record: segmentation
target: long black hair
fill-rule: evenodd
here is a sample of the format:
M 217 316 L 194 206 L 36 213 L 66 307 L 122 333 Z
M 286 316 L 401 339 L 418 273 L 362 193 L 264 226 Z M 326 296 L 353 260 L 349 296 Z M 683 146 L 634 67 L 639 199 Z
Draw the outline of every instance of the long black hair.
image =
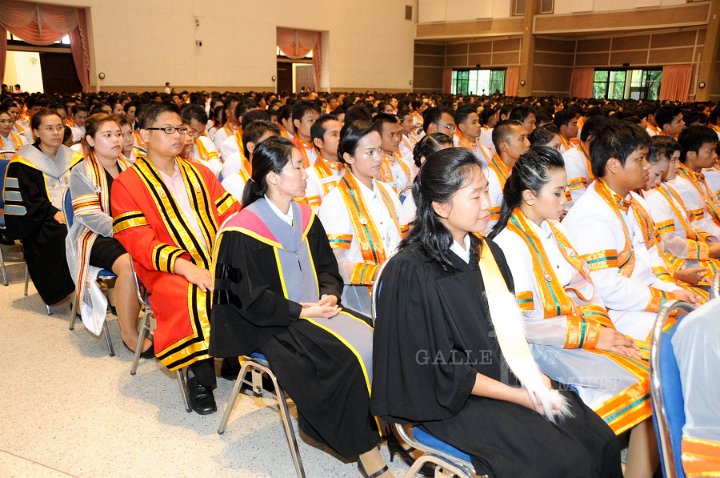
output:
M 430 155 L 420 171 L 413 184 L 412 191 L 417 208 L 415 224 L 409 233 L 399 246 L 399 250 L 416 243 L 422 246 L 428 255 L 439 263 L 445 270 L 453 270 L 454 266 L 449 258 L 449 253 L 453 240 L 452 235 L 438 217 L 433 207 L 432 202 L 447 203 L 457 191 L 465 185 L 473 173 L 478 174 L 483 174 L 481 164 L 473 153 L 463 148 L 452 147 L 438 151 Z
M 522 191 L 529 190 L 536 195 L 550 180 L 549 171 L 555 169 L 564 169 L 565 165 L 561 154 L 556 150 L 547 146 L 534 146 L 523 154 L 515 164 L 511 175 L 507 180 L 503 190 L 503 200 L 500 218 L 488 238 L 493 238 L 506 227 L 508 221 L 514 209 L 520 206 L 522 202 Z
M 291 159 L 294 146 L 289 140 L 279 137 L 271 137 L 259 143 L 253 151 L 251 168 L 252 172 L 250 180 L 247 182 L 243 191 L 242 200 L 243 207 L 247 207 L 258 199 L 263 197 L 267 192 L 268 188 L 266 178 L 269 173 L 272 172 L 279 174 Z

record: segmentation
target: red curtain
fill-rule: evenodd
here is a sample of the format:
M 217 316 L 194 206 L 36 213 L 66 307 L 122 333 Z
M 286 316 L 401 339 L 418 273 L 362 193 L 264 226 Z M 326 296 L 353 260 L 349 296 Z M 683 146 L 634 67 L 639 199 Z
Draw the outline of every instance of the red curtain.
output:
M 520 66 L 510 66 L 506 69 L 505 88 L 505 96 L 517 96 L 519 91 L 520 71 Z
M 569 97 L 586 98 L 591 98 L 593 95 L 594 73 L 594 68 L 588 67 L 581 68 L 574 68 L 571 75 L 569 90 Z
M 86 20 L 84 10 L 76 8 L 23 2 L 11 0 L 3 0 L 0 4 L 0 27 L 2 35 L 0 42 L 0 76 L 4 76 L 6 56 L 6 30 L 28 43 L 41 46 L 51 44 L 59 40 L 66 35 L 71 34 L 71 48 L 78 76 L 85 92 L 89 87 L 89 55 Z
M 320 32 L 277 27 L 277 44 L 281 51 L 290 59 L 303 59 L 311 50 L 313 53 L 313 79 L 316 92 L 320 89 L 320 76 L 322 67 L 321 36 Z
M 671 65 L 663 67 L 661 86 L 658 99 L 663 100 L 678 101 L 687 102 L 692 75 L 692 65 Z

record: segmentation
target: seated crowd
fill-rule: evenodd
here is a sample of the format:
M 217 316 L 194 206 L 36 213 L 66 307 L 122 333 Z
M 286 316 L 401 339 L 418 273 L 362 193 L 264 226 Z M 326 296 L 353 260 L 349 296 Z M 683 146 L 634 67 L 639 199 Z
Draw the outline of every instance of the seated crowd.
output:
M 709 301 L 710 283 L 720 268 L 720 107 L 707 103 L 680 104 L 576 99 L 352 94 L 181 94 L 7 95 L 0 103 L 0 148 L 9 162 L 3 188 L 7 240 L 20 240 L 32 282 L 48 307 L 78 296 L 79 312 L 87 329 L 100 335 L 109 303 L 95 281 L 102 268 L 118 276 L 109 301 L 127 348 L 157 359 L 170 370 L 188 369 L 191 408 L 202 416 L 216 411 L 214 358 L 223 358 L 221 376 L 234 380 L 239 372 L 238 356 L 261 352 L 297 407 L 301 430 L 347 459 L 357 459 L 361 476 L 392 477 L 377 448 L 382 439 L 409 464 L 414 457 L 384 423 L 414 424 L 470 455 L 478 475 L 530 477 L 653 477 L 659 463 L 649 393 L 648 340 L 659 309 L 672 298 L 690 302 L 702 318 L 682 322 L 675 337 L 687 400 L 682 459 L 689 476 L 720 476 L 720 409 L 705 387 L 720 362 L 716 301 Z M 138 345 L 138 304 L 133 273 L 147 289 L 158 324 L 152 339 Z M 69 228 L 62 206 L 68 189 L 75 219 Z M 625 470 L 621 470 L 619 437 L 629 436 Z

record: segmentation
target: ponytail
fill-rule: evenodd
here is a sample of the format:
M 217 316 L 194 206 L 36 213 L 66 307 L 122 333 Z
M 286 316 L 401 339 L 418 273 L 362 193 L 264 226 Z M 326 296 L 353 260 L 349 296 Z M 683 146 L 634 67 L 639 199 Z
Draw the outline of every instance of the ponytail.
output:
M 540 191 L 550 180 L 548 172 L 553 169 L 564 169 L 564 161 L 561 154 L 556 150 L 547 146 L 534 146 L 521 156 L 513 167 L 512 172 L 503 189 L 503 199 L 500 218 L 488 236 L 491 239 L 498 235 L 506 226 L 513 211 L 522 204 L 522 192 L 529 189 L 534 195 L 538 195 Z
M 292 157 L 293 145 L 290 141 L 284 138 L 276 137 L 271 137 L 257 144 L 253 152 L 252 159 L 252 174 L 243 191 L 241 203 L 246 207 L 267 194 L 268 188 L 266 178 L 269 173 L 273 172 L 279 174 Z

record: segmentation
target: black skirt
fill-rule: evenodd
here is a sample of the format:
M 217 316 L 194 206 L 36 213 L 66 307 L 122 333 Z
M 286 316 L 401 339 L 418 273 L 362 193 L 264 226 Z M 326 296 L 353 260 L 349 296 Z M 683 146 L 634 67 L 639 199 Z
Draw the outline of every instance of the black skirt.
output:
M 89 262 L 91 266 L 97 267 L 111 271 L 113 265 L 117 259 L 126 253 L 126 251 L 119 241 L 111 237 L 98 236 L 94 242 L 90 254 Z
M 471 396 L 459 414 L 447 419 L 423 423 L 422 427 L 438 438 L 471 455 L 476 472 L 495 478 L 548 478 L 565 477 L 586 478 L 621 478 L 620 458 L 620 446 L 616 436 L 603 420 L 584 404 L 575 393 L 561 392 L 569 403 L 572 415 L 554 424 L 539 414 L 521 405 L 487 398 Z

